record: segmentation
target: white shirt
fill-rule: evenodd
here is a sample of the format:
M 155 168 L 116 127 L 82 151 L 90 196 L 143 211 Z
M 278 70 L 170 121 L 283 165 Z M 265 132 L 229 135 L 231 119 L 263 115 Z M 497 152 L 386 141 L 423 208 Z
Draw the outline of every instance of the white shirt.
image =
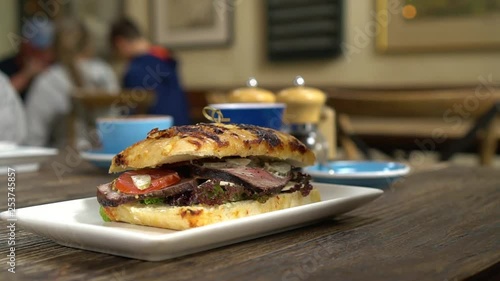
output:
M 56 128 L 61 125 L 61 120 L 71 112 L 71 100 L 70 96 L 73 88 L 72 82 L 66 69 L 61 65 L 54 65 L 37 77 L 27 94 L 27 100 L 26 107 L 28 123 L 28 137 L 26 141 L 29 145 L 44 146 L 49 145 L 50 138 Z M 77 64 L 84 81 L 84 88 L 89 89 L 101 89 L 116 93 L 119 89 L 118 83 L 114 73 L 110 66 L 100 60 L 91 59 L 82 61 Z M 60 134 L 55 136 L 57 138 L 65 138 L 65 136 Z
M 8 77 L 4 73 L 0 72 L 0 141 L 4 141 L 20 143 L 25 139 L 27 131 L 25 111 L 20 98 L 18 94 L 12 86 Z

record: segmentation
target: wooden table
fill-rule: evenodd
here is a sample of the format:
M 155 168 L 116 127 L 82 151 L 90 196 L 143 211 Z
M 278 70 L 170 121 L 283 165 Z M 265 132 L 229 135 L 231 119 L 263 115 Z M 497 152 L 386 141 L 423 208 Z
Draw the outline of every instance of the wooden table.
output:
M 107 281 L 130 280 L 463 280 L 500 280 L 500 171 L 490 168 L 447 167 L 443 169 L 416 173 L 397 183 L 380 198 L 370 204 L 342 216 L 298 229 L 167 261 L 157 262 L 148 262 L 59 246 L 50 240 L 22 230 L 17 230 L 16 243 L 16 274 L 7 272 L 7 260 L 8 246 L 5 238 L 8 233 L 5 222 L 1 223 L 0 263 L 1 267 L 0 280 L 103 280 Z M 54 161 L 65 166 L 68 161 L 61 156 L 46 164 L 39 173 L 17 174 L 16 202 L 18 207 L 22 207 L 95 195 L 95 185 L 111 180 L 111 176 L 84 163 L 70 162 L 73 167 L 58 179 L 53 168 Z M 1 177 L 2 194 L 6 194 L 6 177 Z M 1 209 L 6 210 L 6 196 L 2 196 Z

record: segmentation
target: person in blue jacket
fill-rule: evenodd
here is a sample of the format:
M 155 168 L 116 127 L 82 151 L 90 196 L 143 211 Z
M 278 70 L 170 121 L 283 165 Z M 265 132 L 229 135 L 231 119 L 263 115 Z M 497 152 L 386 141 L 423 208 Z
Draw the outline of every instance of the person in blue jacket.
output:
M 128 60 L 128 64 L 123 79 L 123 87 L 130 89 L 140 89 L 151 90 L 156 93 L 156 101 L 150 108 L 148 113 L 160 115 L 169 115 L 173 117 L 175 125 L 183 125 L 190 124 L 189 109 L 187 97 L 181 86 L 176 68 L 177 62 L 173 59 L 168 50 L 159 46 L 152 45 L 150 41 L 143 36 L 137 26 L 131 21 L 127 19 L 121 19 L 113 24 L 110 33 L 110 40 L 113 47 L 120 56 Z

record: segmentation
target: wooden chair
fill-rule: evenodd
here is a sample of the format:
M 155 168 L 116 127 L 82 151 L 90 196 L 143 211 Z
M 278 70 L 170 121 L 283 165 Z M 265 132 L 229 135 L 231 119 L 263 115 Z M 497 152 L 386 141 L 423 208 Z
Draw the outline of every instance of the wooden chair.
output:
M 87 129 L 94 127 L 96 118 L 108 115 L 115 116 L 137 114 L 146 114 L 149 108 L 155 101 L 155 95 L 153 91 L 139 90 L 122 90 L 118 92 L 110 92 L 99 90 L 75 89 L 71 97 L 72 103 L 72 111 L 69 118 L 68 135 L 69 144 L 75 146 L 76 144 L 76 135 L 77 119 L 84 120 Z
M 462 89 L 420 90 L 369 90 L 329 89 L 327 104 L 333 107 L 338 115 L 339 141 L 349 159 L 360 159 L 360 150 L 367 154 L 366 146 L 356 135 L 360 132 L 355 131 L 351 122 L 351 117 L 390 118 L 398 119 L 403 118 L 437 118 L 446 122 L 450 125 L 469 120 L 474 124 L 468 133 L 460 137 L 461 145 L 454 145 L 453 141 L 450 149 L 446 150 L 440 159 L 446 160 L 458 150 L 462 149 L 478 135 L 481 138 L 479 156 L 482 165 L 491 165 L 498 141 L 496 119 L 497 105 L 500 101 L 500 89 L 493 90 L 482 88 L 479 93 L 476 88 L 460 88 Z M 413 127 L 413 130 L 418 131 L 419 127 Z M 431 140 L 435 136 L 427 135 Z M 485 115 L 490 116 L 485 119 Z M 404 122 L 401 126 L 405 126 Z

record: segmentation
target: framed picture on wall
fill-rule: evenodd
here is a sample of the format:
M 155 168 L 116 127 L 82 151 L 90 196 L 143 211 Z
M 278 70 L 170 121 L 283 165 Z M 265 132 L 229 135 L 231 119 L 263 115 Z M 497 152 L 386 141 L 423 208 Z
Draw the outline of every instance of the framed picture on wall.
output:
M 500 0 L 467 0 L 463 1 L 449 0 L 376 0 L 376 12 L 377 28 L 376 47 L 378 51 L 387 52 L 425 52 L 471 50 L 500 50 L 500 33 L 497 29 L 500 25 Z
M 220 45 L 226 45 L 231 41 L 232 21 L 232 13 L 235 4 L 234 0 L 152 0 L 152 17 L 153 39 L 158 43 L 172 48 L 197 47 Z
M 343 27 L 343 0 L 322 0 L 308 1 L 286 0 L 267 0 L 267 57 L 271 61 L 313 60 L 333 58 L 341 54 L 341 50 Z

